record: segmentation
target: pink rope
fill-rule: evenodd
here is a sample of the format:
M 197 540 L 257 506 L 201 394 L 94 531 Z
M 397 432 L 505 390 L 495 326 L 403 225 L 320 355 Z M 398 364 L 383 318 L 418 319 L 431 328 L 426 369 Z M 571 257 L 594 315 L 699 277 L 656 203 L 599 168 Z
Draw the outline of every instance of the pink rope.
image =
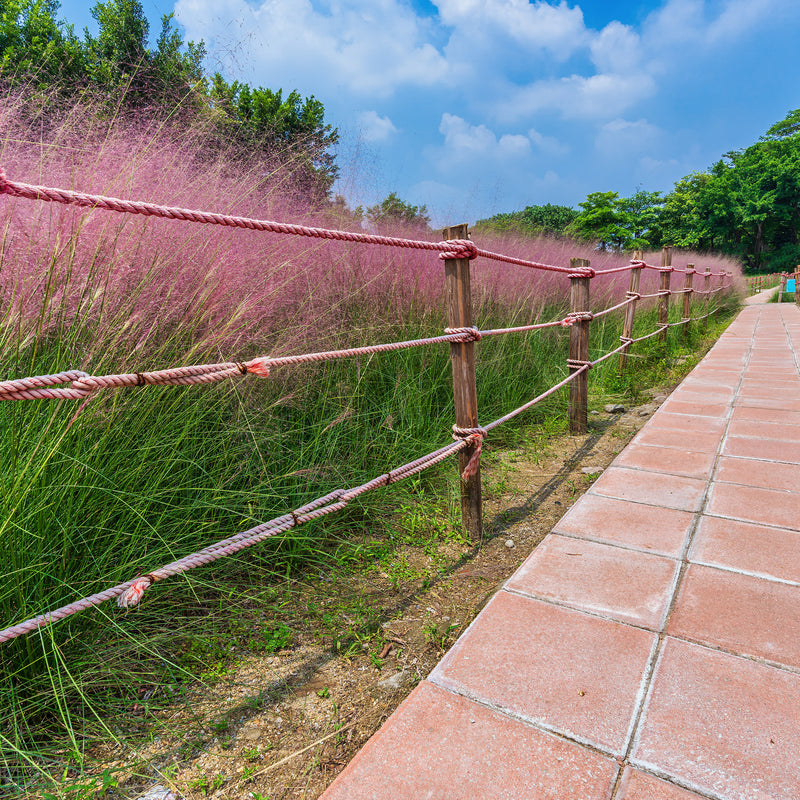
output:
M 259 357 L 248 362 L 229 362 L 173 368 L 150 372 L 90 376 L 85 372 L 74 370 L 56 374 L 17 379 L 0 382 L 0 400 L 41 399 L 82 399 L 101 389 L 151 385 L 189 385 L 210 383 L 250 373 L 263 377 L 269 377 L 271 367 L 311 362 L 391 351 L 444 342 L 466 342 L 478 340 L 481 334 L 476 328 L 450 329 L 445 335 L 423 339 L 389 343 L 346 349 L 274 358 Z M 58 387 L 72 381 L 72 387 Z
M 77 206 L 86 208 L 156 217 L 276 233 L 433 251 L 439 251 L 442 258 L 465 258 L 474 259 L 477 255 L 477 247 L 469 240 L 456 240 L 433 242 L 306 226 L 167 206 L 28 184 L 9 180 L 0 165 L 0 193 L 22 198 Z
M 577 312 L 559 320 L 531 325 L 481 331 L 476 328 L 447 328 L 444 335 L 420 339 L 279 357 L 258 357 L 247 362 L 227 362 L 165 369 L 156 371 L 93 376 L 75 369 L 55 374 L 0 381 L 0 400 L 47 399 L 83 399 L 102 389 L 152 385 L 188 385 L 207 384 L 250 373 L 264 378 L 269 377 L 271 368 L 275 367 L 387 352 L 440 343 L 452 343 L 478 341 L 484 336 L 530 331 L 552 327 L 568 327 L 579 321 L 608 313 L 626 304 L 627 301 L 593 315 L 588 312 Z
M 462 476 L 466 481 L 477 469 L 483 440 L 490 430 L 512 419 L 548 397 L 589 369 L 635 343 L 654 336 L 671 325 L 664 325 L 646 335 L 633 339 L 625 339 L 620 347 L 591 362 L 576 362 L 572 367 L 575 371 L 552 387 L 516 409 L 482 427 L 465 429 L 454 426 L 453 430 L 456 441 L 377 477 L 366 483 L 348 490 L 336 490 L 291 512 L 217 542 L 201 550 L 170 563 L 148 574 L 120 584 L 52 611 L 35 617 L 0 631 L 0 643 L 6 642 L 44 626 L 52 624 L 68 616 L 115 598 L 119 606 L 126 609 L 138 604 L 147 588 L 157 581 L 177 575 L 235 553 L 306 522 L 343 509 L 350 501 L 367 492 L 403 479 L 435 465 L 468 446 L 474 446 L 475 450 Z M 60 373 L 71 381 L 83 373 Z M 46 378 L 57 378 L 61 376 L 42 376 L 38 379 L 43 385 Z M 702 319 L 714 313 L 710 313 L 693 319 Z M 673 325 L 684 324 L 687 319 Z

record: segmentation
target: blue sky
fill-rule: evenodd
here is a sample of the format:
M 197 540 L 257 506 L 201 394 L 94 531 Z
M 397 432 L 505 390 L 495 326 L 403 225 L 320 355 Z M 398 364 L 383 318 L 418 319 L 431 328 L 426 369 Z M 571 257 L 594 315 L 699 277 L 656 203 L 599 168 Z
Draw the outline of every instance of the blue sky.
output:
M 173 12 L 187 39 L 205 40 L 209 53 L 208 68 L 251 84 L 316 96 L 326 107 L 326 118 L 341 131 L 339 191 L 353 204 L 373 204 L 393 190 L 409 202 L 427 205 L 435 225 L 452 224 L 547 202 L 576 206 L 591 191 L 614 190 L 627 197 L 639 187 L 667 192 L 684 175 L 707 168 L 725 152 L 747 146 L 800 103 L 797 57 L 800 41 L 800 2 L 793 0 L 585 0 L 574 2 L 511 0 L 141 0 L 156 36 L 162 14 Z M 81 29 L 92 24 L 88 2 L 62 1 L 61 16 Z

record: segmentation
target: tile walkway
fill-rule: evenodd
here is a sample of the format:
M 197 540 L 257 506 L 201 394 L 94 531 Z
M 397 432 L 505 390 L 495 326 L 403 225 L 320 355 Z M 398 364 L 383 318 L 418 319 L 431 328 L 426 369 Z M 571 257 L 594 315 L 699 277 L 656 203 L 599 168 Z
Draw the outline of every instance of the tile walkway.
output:
M 418 686 L 323 795 L 326 800 L 415 800 L 426 798 L 572 800 L 800 800 L 800 316 L 796 305 L 748 305 L 710 352 L 626 448 L 498 592 L 425 681 Z

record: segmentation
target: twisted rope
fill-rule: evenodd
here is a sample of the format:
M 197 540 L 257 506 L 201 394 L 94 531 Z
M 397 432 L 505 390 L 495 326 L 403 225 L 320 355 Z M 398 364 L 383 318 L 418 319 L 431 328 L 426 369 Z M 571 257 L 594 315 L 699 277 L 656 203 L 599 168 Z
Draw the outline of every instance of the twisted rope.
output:
M 99 210 L 159 217 L 174 220 L 217 225 L 275 233 L 439 252 L 440 259 L 476 259 L 479 255 L 488 259 L 540 270 L 564 273 L 574 277 L 595 277 L 595 271 L 590 268 L 582 268 L 576 271 L 569 268 L 546 264 L 480 249 L 470 240 L 451 240 L 436 242 L 383 236 L 366 233 L 314 227 L 173 207 L 29 184 L 9 180 L 0 165 L 0 194 L 32 200 L 51 202 Z

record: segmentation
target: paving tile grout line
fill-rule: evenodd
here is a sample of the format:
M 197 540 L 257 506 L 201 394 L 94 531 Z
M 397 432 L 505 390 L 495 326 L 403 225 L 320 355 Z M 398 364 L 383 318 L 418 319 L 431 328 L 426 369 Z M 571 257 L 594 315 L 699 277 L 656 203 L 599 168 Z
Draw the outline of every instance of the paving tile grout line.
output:
M 671 598 L 664 615 L 661 630 L 658 634 L 653 656 L 647 666 L 643 679 L 643 683 L 645 690 L 637 700 L 636 710 L 633 716 L 628 739 L 628 744 L 618 776 L 610 796 L 609 800 L 616 800 L 619 793 L 625 766 L 630 764 L 630 759 L 638 743 L 646 707 L 652 691 L 657 665 L 663 651 L 667 628 L 679 596 L 689 564 L 688 557 L 701 520 L 708 504 L 710 492 L 719 467 L 719 463 L 727 438 L 735 402 L 749 365 L 758 329 L 761 322 L 762 311 L 760 308 L 750 338 L 746 356 L 741 368 L 740 378 L 729 402 L 725 417 L 725 427 L 716 452 L 713 468 L 707 480 L 700 507 L 695 513 L 679 560 L 681 564 L 674 584 Z M 710 356 L 722 339 L 719 339 L 706 358 Z

